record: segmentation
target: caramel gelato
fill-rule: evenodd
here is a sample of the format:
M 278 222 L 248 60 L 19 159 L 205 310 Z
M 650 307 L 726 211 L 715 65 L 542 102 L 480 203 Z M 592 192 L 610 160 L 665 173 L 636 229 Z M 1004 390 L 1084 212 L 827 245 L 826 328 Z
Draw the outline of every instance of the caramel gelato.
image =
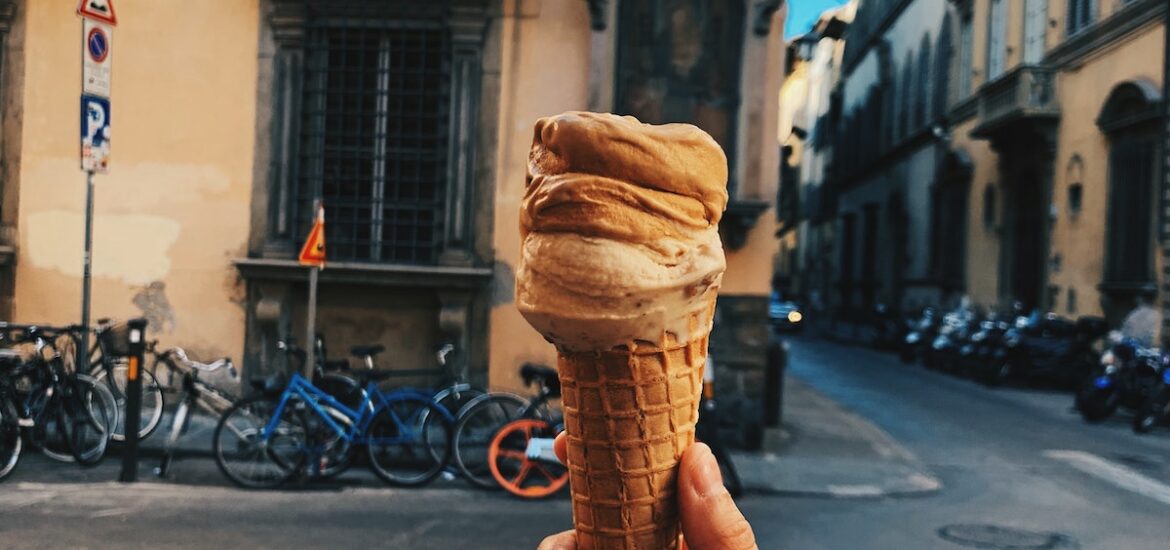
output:
M 583 112 L 571 112 L 538 120 L 529 159 L 529 173 L 520 218 L 522 253 L 516 275 L 517 307 L 529 322 L 560 349 L 575 351 L 607 349 L 637 340 L 662 344 L 667 332 L 684 342 L 690 338 L 686 317 L 702 307 L 717 290 L 726 264 L 716 226 L 727 203 L 727 164 L 723 151 L 708 134 L 689 124 L 648 125 L 630 117 Z

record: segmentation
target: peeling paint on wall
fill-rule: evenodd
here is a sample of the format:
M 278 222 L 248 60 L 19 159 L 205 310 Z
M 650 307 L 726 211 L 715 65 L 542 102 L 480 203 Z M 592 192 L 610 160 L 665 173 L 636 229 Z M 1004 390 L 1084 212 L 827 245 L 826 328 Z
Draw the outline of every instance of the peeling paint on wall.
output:
M 94 227 L 93 277 L 118 279 L 132 285 L 145 285 L 165 278 L 171 269 L 170 250 L 179 236 L 181 226 L 178 221 L 161 217 L 135 214 L 102 214 L 95 216 Z M 82 275 L 82 254 L 84 231 L 84 213 L 63 210 L 48 210 L 29 214 L 27 218 L 26 240 L 22 249 L 32 267 L 58 271 L 64 274 L 78 277 Z
M 174 311 L 165 293 L 165 283 L 161 281 L 154 281 L 140 290 L 132 299 L 132 303 L 142 311 L 149 324 L 149 331 L 154 332 L 172 333 L 176 327 L 176 319 Z

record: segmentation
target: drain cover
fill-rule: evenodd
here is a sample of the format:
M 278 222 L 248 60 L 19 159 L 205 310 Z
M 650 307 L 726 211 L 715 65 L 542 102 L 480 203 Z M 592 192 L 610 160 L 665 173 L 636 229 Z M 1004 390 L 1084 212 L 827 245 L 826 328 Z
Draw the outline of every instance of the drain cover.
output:
M 992 525 L 959 524 L 946 526 L 939 529 L 938 533 L 941 538 L 960 545 L 977 548 L 1004 550 L 1052 550 L 1076 548 L 1069 537 L 1056 533 L 1035 532 L 1012 528 Z

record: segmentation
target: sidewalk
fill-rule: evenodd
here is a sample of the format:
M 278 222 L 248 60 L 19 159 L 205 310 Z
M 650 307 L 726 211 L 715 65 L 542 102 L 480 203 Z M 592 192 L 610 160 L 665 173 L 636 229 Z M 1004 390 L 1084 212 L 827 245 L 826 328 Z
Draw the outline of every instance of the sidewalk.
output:
M 788 375 L 784 392 L 784 426 L 772 437 L 766 438 L 764 451 L 754 453 L 733 452 L 733 460 L 747 490 L 783 495 L 864 498 L 927 493 L 941 489 L 941 483 L 906 449 L 875 425 L 847 410 L 794 377 Z
M 865 498 L 926 493 L 938 490 L 942 486 L 911 453 L 878 427 L 846 409 L 792 376 L 788 376 L 785 387 L 784 428 L 771 431 L 761 452 L 732 452 L 733 461 L 747 491 L 766 494 L 844 498 Z M 201 415 L 193 416 L 187 431 L 179 440 L 179 451 L 166 481 L 155 476 L 170 423 L 169 410 L 155 433 L 140 443 L 139 481 L 159 482 L 181 486 L 233 486 L 218 470 L 210 452 L 215 420 Z M 117 480 L 120 471 L 122 447 L 115 444 L 102 464 L 92 469 L 57 463 L 35 453 L 27 453 L 7 483 L 97 483 Z M 355 487 L 382 487 L 386 486 L 364 467 L 359 465 L 335 479 L 290 484 L 285 488 L 293 490 L 336 490 Z M 468 488 L 466 483 L 445 474 L 433 484 L 434 488 Z

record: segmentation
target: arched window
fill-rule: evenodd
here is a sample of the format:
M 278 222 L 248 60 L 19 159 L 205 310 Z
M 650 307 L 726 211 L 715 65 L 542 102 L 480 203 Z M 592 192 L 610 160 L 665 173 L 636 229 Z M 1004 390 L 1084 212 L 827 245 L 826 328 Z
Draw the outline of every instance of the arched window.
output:
M 933 83 L 932 116 L 936 119 L 942 118 L 946 112 L 950 101 L 949 92 L 950 74 L 952 51 L 952 20 L 948 13 L 944 18 L 943 25 L 938 38 L 935 53 L 934 74 Z M 959 67 L 960 72 L 965 69 L 963 67 Z
M 915 104 L 913 129 L 917 129 L 926 123 L 929 110 L 929 102 L 931 98 L 931 50 L 932 46 L 929 34 L 922 38 L 919 51 L 918 70 L 917 81 L 919 85 L 915 93 Z

